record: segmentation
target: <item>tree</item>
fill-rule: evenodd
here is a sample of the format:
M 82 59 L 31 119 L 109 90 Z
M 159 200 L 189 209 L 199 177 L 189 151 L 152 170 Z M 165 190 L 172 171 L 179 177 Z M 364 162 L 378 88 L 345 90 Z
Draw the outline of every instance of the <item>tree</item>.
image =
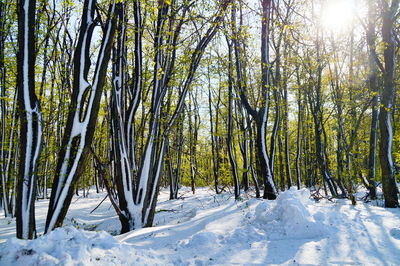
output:
M 16 212 L 17 222 L 17 238 L 30 239 L 36 237 L 36 233 L 34 211 L 34 203 L 36 195 L 37 170 L 37 166 L 40 154 L 42 135 L 42 123 L 41 119 L 40 105 L 35 93 L 35 22 L 36 0 L 21 0 L 19 7 L 18 24 L 18 98 L 20 113 L 20 157 L 19 162 L 17 204 Z
M 369 87 L 372 95 L 371 112 L 371 119 L 370 134 L 369 145 L 368 168 L 368 187 L 371 199 L 376 199 L 376 149 L 377 143 L 378 121 L 379 110 L 378 107 L 379 100 L 377 81 L 377 62 L 378 58 L 376 52 L 376 31 L 375 27 L 376 15 L 376 1 L 368 1 L 368 22 L 366 36 L 369 52 L 369 64 L 370 70 L 369 83 Z
M 383 190 L 385 201 L 385 207 L 395 208 L 399 206 L 398 197 L 398 190 L 395 177 L 392 150 L 393 135 L 392 120 L 391 114 L 394 107 L 395 87 L 396 63 L 396 42 L 394 36 L 394 24 L 397 14 L 400 2 L 399 0 L 393 0 L 389 2 L 385 1 L 381 1 L 382 15 L 382 39 L 385 45 L 384 53 L 383 89 L 381 99 L 381 106 L 379 112 L 379 126 L 380 134 L 379 155 L 381 167 Z
M 48 212 L 47 215 L 45 232 L 48 232 L 62 225 L 64 219 L 68 209 L 75 189 L 75 185 L 82 173 L 87 154 L 92 142 L 103 88 L 105 81 L 107 68 L 111 53 L 111 49 L 116 27 L 116 15 L 121 5 L 114 0 L 109 9 L 107 21 L 103 30 L 103 37 L 99 54 L 97 60 L 92 85 L 88 81 L 88 75 L 90 64 L 89 52 L 96 20 L 95 21 L 96 0 L 85 0 L 82 17 L 79 36 L 74 56 L 74 63 L 72 93 L 72 97 L 69 109 L 68 117 L 62 143 L 62 147 L 58 155 L 57 167 L 53 183 Z
M 269 43 L 269 35 L 271 15 L 272 5 L 272 0 L 262 0 L 262 14 L 261 23 L 262 27 L 261 34 L 261 67 L 262 71 L 261 88 L 262 95 L 261 100 L 261 107 L 257 110 L 250 105 L 242 77 L 241 58 L 240 50 L 236 39 L 234 39 L 234 45 L 236 61 L 237 81 L 241 100 L 248 113 L 252 116 L 256 124 L 256 139 L 257 159 L 259 164 L 258 171 L 259 176 L 263 177 L 264 191 L 263 199 L 276 199 L 277 191 L 272 176 L 269 160 L 267 153 L 266 140 L 266 128 L 268 112 L 267 107 L 269 90 L 271 85 L 270 80 Z
M 119 100 L 115 96 L 113 100 L 115 108 L 112 129 L 113 127 L 114 162 L 118 163 L 115 177 L 117 185 L 118 205 L 115 198 L 110 196 L 114 207 L 119 216 L 122 226 L 121 233 L 145 226 L 151 226 L 153 222 L 164 160 L 164 155 L 169 152 L 166 146 L 169 142 L 170 133 L 176 121 L 181 115 L 186 97 L 205 49 L 217 32 L 223 17 L 222 15 L 227 6 L 229 1 L 222 2 L 209 27 L 201 37 L 192 52 L 184 78 L 179 89 L 178 100 L 171 115 L 167 118 L 162 108 L 166 93 L 173 88 L 171 82 L 174 73 L 181 32 L 187 15 L 194 2 L 172 3 L 161 0 L 158 4 L 153 48 L 154 53 L 152 77 L 151 100 L 149 113 L 147 137 L 143 139 L 144 143 L 139 159 L 140 163 L 137 172 L 133 168 L 136 152 L 133 150 L 135 146 L 132 141 L 133 123 L 134 112 L 126 115 L 126 111 L 122 106 L 118 106 Z M 141 15 L 140 4 L 137 0 L 134 5 L 135 21 L 135 55 L 136 71 L 133 78 L 137 83 L 142 77 L 140 73 L 142 53 L 141 48 Z M 136 84 L 131 95 L 140 95 L 141 88 Z M 136 100 L 131 100 L 131 107 L 127 110 L 135 110 L 138 103 Z M 120 97 L 125 93 L 122 89 L 118 95 L 114 85 L 114 95 Z M 120 62 L 118 67 L 122 70 L 115 73 L 123 73 L 123 67 Z M 115 75 L 114 82 L 123 80 Z M 124 52 L 123 46 L 118 51 Z M 125 58 L 119 55 L 119 59 Z
M 229 63 L 228 61 L 228 124 L 227 143 L 229 160 L 231 167 L 232 174 L 234 186 L 235 199 L 239 199 L 240 195 L 240 188 L 238 175 L 237 170 L 236 158 L 235 160 L 232 144 L 233 146 L 233 110 L 234 106 L 233 97 L 233 84 L 234 86 L 233 77 L 233 68 L 232 49 L 232 45 L 227 37 Z M 234 5 L 232 5 L 232 21 L 236 21 L 236 15 L 235 17 L 236 11 Z

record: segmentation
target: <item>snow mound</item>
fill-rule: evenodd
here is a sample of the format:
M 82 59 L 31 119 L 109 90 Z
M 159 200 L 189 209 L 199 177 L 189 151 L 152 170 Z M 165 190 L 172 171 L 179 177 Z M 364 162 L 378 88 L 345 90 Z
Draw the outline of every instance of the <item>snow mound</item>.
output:
M 192 248 L 200 248 L 209 247 L 215 245 L 215 244 L 217 240 L 217 235 L 212 232 L 202 231 L 198 233 L 197 233 L 194 235 L 192 237 L 189 241 L 185 246 L 185 247 Z
M 306 239 L 319 237 L 326 233 L 322 222 L 324 218 L 322 215 L 318 214 L 314 217 L 309 210 L 312 206 L 312 202 L 310 199 L 310 193 L 308 189 L 297 190 L 294 188 L 291 189 L 280 194 L 277 199 L 275 204 L 271 204 L 271 202 L 262 202 L 256 207 L 255 214 L 255 222 L 263 229 L 269 232 L 270 239 Z
M 121 243 L 109 234 L 103 231 L 99 232 L 95 232 L 79 230 L 71 226 L 58 228 L 46 235 L 40 237 L 34 240 L 22 240 L 15 238 L 8 240 L 4 249 L 0 251 L 0 265 L 21 265 L 25 266 L 30 265 L 131 265 L 133 260 L 136 264 L 146 265 L 154 265 L 160 263 L 152 258 L 151 254 L 144 255 L 139 255 L 131 246 Z

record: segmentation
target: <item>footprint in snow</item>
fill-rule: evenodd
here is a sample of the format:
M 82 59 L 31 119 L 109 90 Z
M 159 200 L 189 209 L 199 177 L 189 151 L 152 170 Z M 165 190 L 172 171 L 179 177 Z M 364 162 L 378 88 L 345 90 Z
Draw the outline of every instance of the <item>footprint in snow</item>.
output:
M 400 228 L 392 228 L 390 231 L 390 235 L 394 238 L 400 240 Z

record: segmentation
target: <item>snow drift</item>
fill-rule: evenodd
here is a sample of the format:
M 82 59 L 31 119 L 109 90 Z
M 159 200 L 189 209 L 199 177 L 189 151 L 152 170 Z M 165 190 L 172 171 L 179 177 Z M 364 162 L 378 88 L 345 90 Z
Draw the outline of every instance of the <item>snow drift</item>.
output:
M 6 248 L 0 252 L 0 260 L 3 265 L 99 265 L 133 265 L 131 264 L 150 265 L 160 263 L 160 261 L 152 260 L 151 256 L 145 256 L 139 255 L 136 251 L 125 244 L 121 243 L 108 233 L 103 231 L 97 232 L 86 231 L 77 229 L 72 226 L 66 226 L 68 227 L 58 228 L 46 235 L 40 237 L 34 240 L 21 240 L 14 238 L 8 240 Z
M 294 188 L 293 188 L 279 195 L 274 205 L 269 202 L 263 202 L 258 205 L 255 210 L 255 221 L 261 229 L 271 233 L 269 233 L 269 239 L 303 239 L 319 237 L 325 234 L 324 226 L 321 220 L 322 217 L 319 215 L 313 216 L 308 209 L 313 207 L 313 203 L 310 199 L 310 193 L 308 189 L 297 190 Z

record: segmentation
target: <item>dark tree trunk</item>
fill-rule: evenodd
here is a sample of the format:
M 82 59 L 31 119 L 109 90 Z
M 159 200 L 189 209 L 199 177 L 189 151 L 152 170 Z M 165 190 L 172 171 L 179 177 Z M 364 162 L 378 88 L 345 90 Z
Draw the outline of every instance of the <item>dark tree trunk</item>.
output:
M 383 76 L 384 82 L 384 86 L 381 98 L 381 105 L 379 113 L 379 124 L 380 134 L 379 155 L 381 168 L 383 188 L 383 192 L 385 200 L 385 207 L 393 208 L 399 206 L 398 195 L 398 190 L 395 177 L 392 151 L 393 131 L 391 120 L 391 114 L 394 107 L 395 85 L 396 63 L 396 43 L 394 37 L 394 24 L 400 1 L 398 0 L 393 0 L 390 6 L 386 1 L 382 1 L 383 14 L 382 37 L 385 44 L 384 55 L 384 71 Z
M 284 135 L 284 144 L 285 164 L 285 171 L 287 180 L 288 190 L 293 185 L 292 174 L 291 176 L 290 158 L 290 154 L 289 133 L 289 112 L 288 103 L 289 105 L 288 98 L 288 94 L 287 90 L 286 77 L 285 78 L 285 83 L 283 91 L 284 97 L 283 96 L 284 104 L 284 123 L 283 127 Z
M 178 126 L 179 128 L 179 134 L 177 137 L 176 143 L 177 155 L 177 165 L 175 171 L 175 177 L 174 175 L 175 180 L 174 187 L 175 185 L 174 198 L 177 199 L 178 197 L 178 192 L 179 182 L 181 175 L 182 158 L 184 142 L 184 134 L 183 132 L 184 128 L 183 124 L 184 118 L 184 113 L 182 113 L 181 116 Z
M 314 117 L 315 143 L 316 154 L 317 164 L 318 164 L 321 175 L 325 183 L 327 184 L 332 196 L 337 198 L 337 190 L 336 185 L 330 174 L 330 172 L 327 166 L 323 148 L 322 134 L 321 119 L 316 116 L 318 115 L 313 115 Z
M 376 153 L 377 139 L 379 108 L 378 92 L 377 81 L 377 57 L 375 49 L 376 43 L 375 21 L 376 19 L 376 5 L 375 1 L 371 0 L 368 3 L 368 20 L 367 37 L 367 41 L 369 52 L 369 64 L 370 68 L 369 83 L 369 88 L 372 95 L 371 110 L 371 118 L 370 135 L 369 144 L 368 167 L 368 184 L 369 195 L 371 199 L 376 199 Z
M 255 163 L 254 162 L 254 154 L 253 149 L 254 151 L 253 131 L 250 119 L 251 118 L 247 117 L 247 123 L 249 128 L 249 132 L 250 144 L 249 143 L 250 149 L 249 148 L 250 156 L 250 166 L 252 179 L 255 187 L 256 193 L 256 198 L 260 198 L 261 197 L 260 192 L 259 184 L 258 180 L 257 173 L 254 168 Z
M 296 177 L 297 185 L 298 189 L 301 189 L 302 179 L 302 173 L 300 159 L 301 161 L 302 142 L 302 138 L 301 136 L 302 132 L 301 130 L 302 126 L 303 114 L 303 110 L 301 94 L 301 84 L 298 69 L 296 70 L 297 78 L 297 83 L 298 87 L 297 94 L 298 114 L 297 129 L 296 158 L 295 160 L 296 170 Z
M 4 211 L 5 217 L 13 216 L 11 208 L 11 200 L 9 196 L 10 192 L 10 175 L 8 175 L 8 170 L 11 160 L 12 143 L 14 127 L 16 108 L 12 109 L 12 122 L 11 131 L 7 127 L 7 115 L 6 92 L 6 78 L 5 55 L 6 31 L 6 6 L 3 0 L 0 3 L 0 133 L 0 176 L 1 180 L 0 187 L 0 203 Z M 7 132 L 10 132 L 9 142 L 7 147 Z M 13 104 L 15 106 L 15 100 Z
M 178 126 L 175 136 L 174 146 L 176 161 L 176 166 L 174 169 L 173 162 L 174 157 L 169 146 L 170 146 L 168 139 L 167 140 L 167 151 L 166 149 L 167 155 L 166 162 L 168 170 L 168 174 L 170 181 L 170 200 L 176 199 L 178 198 L 178 194 L 180 175 L 181 171 L 183 147 L 184 143 L 183 128 L 183 123 L 184 119 L 183 112 L 179 120 Z
M 219 156 L 218 147 L 218 142 L 217 138 L 218 126 L 214 130 L 213 114 L 212 105 L 211 84 L 210 70 L 208 66 L 208 104 L 210 117 L 211 145 L 212 153 L 213 169 L 214 183 L 214 187 L 217 195 L 218 194 L 220 193 L 218 186 L 219 186 L 219 172 L 218 174 L 219 166 L 219 161 L 218 154 Z M 218 120 L 218 109 L 217 107 L 216 114 L 216 120 Z
M 235 199 L 239 199 L 240 195 L 240 189 L 236 162 L 232 148 L 233 142 L 233 114 L 232 116 L 233 110 L 233 77 L 232 79 L 233 73 L 232 45 L 227 38 L 228 48 L 228 54 L 229 58 L 228 69 L 228 125 L 227 148 L 228 152 L 229 160 L 231 167 L 233 181 L 234 187 Z M 232 6 L 232 21 L 236 20 L 235 14 L 236 12 L 234 6 Z
M 191 187 L 192 193 L 195 194 L 196 184 L 195 180 L 197 168 L 196 152 L 197 140 L 197 113 L 196 108 L 197 108 L 193 100 L 193 105 L 192 103 L 192 98 L 193 98 L 191 93 L 189 93 L 188 117 L 189 123 L 188 122 L 189 126 L 188 128 L 189 132 L 189 149 L 190 165 Z M 192 120 L 192 116 L 194 116 L 194 120 Z
M 277 193 L 270 169 L 269 161 L 266 152 L 266 144 L 265 146 L 266 138 L 265 132 L 266 128 L 265 123 L 262 122 L 260 118 L 259 118 L 256 124 L 257 128 L 256 141 L 256 147 L 257 157 L 259 161 L 259 170 L 258 168 L 259 175 L 263 177 L 264 193 L 262 198 L 272 200 L 276 199 Z
M 275 165 L 276 152 L 277 140 L 277 136 L 279 131 L 281 120 L 281 99 L 279 91 L 278 93 L 278 88 L 274 88 L 273 91 L 273 96 L 275 104 L 275 118 L 271 134 L 270 141 L 269 162 L 271 169 L 271 174 L 274 175 Z M 276 67 L 279 69 L 280 67 L 278 63 Z
M 282 138 L 281 134 L 278 134 L 277 140 L 278 144 L 278 149 L 277 156 L 278 162 L 277 166 L 279 167 L 279 172 L 277 171 L 275 172 L 279 173 L 279 180 L 277 174 L 275 175 L 275 179 L 280 181 L 279 182 L 281 191 L 285 191 L 285 172 L 284 168 L 285 168 L 284 164 L 284 160 L 283 156 L 284 150 L 283 145 Z
M 17 221 L 17 238 L 30 239 L 36 237 L 36 233 L 34 211 L 34 202 L 36 197 L 37 167 L 40 153 L 42 138 L 42 121 L 39 102 L 35 94 L 35 22 L 36 0 L 23 0 L 19 3 L 18 22 L 18 100 L 20 112 L 20 135 L 19 170 L 18 175 L 16 215 Z
M 243 162 L 243 168 L 242 181 L 241 183 L 244 190 L 246 193 L 249 189 L 249 174 L 250 170 L 249 159 L 249 147 L 248 130 L 250 130 L 250 125 L 245 124 L 247 120 L 246 118 L 247 114 L 243 107 L 241 106 L 240 102 L 237 102 L 237 108 L 239 108 L 240 119 L 239 117 L 238 120 L 238 127 L 240 128 L 242 135 L 242 139 L 239 138 L 240 151 L 241 151 Z

